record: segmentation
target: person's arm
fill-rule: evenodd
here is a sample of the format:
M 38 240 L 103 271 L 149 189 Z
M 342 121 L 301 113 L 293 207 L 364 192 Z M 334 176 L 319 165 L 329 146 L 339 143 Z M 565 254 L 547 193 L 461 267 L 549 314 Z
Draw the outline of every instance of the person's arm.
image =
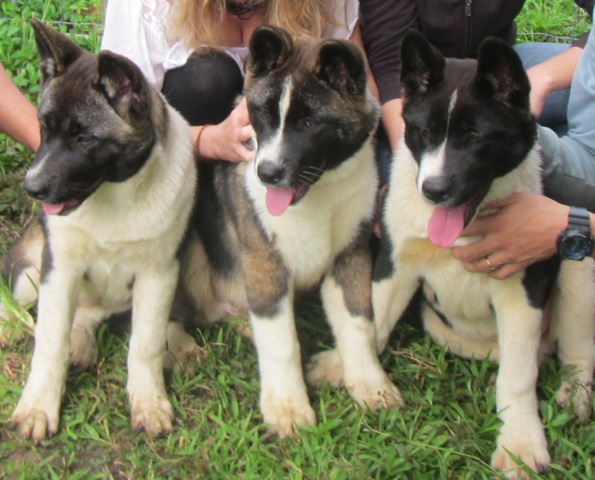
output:
M 383 125 L 387 133 L 392 150 L 396 147 L 402 135 L 404 123 L 401 116 L 400 47 L 403 38 L 408 30 L 417 26 L 417 12 L 415 2 L 408 0 L 367 0 L 360 3 L 360 21 L 363 41 L 370 68 L 378 90 L 378 95 L 382 105 L 382 115 Z
M 365 54 L 365 50 L 361 33 L 361 29 L 358 21 L 355 25 L 349 38 L 349 40 L 357 45 L 361 50 L 364 54 L 364 56 L 368 73 L 368 85 L 375 98 L 379 99 L 379 94 L 377 86 L 374 78 L 371 71 L 367 57 Z
M 368 0 L 360 2 L 360 24 L 365 51 L 374 77 L 378 85 L 380 99 L 383 104 L 390 100 L 401 97 L 400 82 L 400 48 L 402 40 L 406 32 L 417 25 L 417 12 L 415 2 L 411 0 Z
M 518 193 L 507 199 L 488 205 L 496 210 L 485 216 L 476 218 L 472 224 L 463 232 L 465 236 L 480 236 L 479 240 L 466 246 L 452 247 L 452 255 L 463 261 L 466 269 L 475 272 L 487 272 L 494 278 L 504 279 L 538 261 L 546 259 L 557 253 L 556 242 L 558 237 L 568 224 L 569 206 L 561 204 L 543 195 L 524 193 Z M 595 215 L 590 212 L 592 232 L 595 236 Z
M 527 72 L 531 85 L 531 108 L 533 113 L 536 117 L 541 114 L 547 96 L 554 91 L 567 88 L 570 86 L 575 71 L 583 49 L 577 46 L 571 46 L 562 53 L 528 69 Z
M 402 100 L 399 98 L 388 101 L 382 105 L 382 114 L 383 124 L 387 134 L 391 148 L 394 152 L 404 132 L 404 121 L 402 117 Z
M 40 130 L 37 115 L 37 110 L 14 84 L 1 64 L 0 65 L 0 130 L 21 144 L 34 151 L 38 149 L 40 142 Z

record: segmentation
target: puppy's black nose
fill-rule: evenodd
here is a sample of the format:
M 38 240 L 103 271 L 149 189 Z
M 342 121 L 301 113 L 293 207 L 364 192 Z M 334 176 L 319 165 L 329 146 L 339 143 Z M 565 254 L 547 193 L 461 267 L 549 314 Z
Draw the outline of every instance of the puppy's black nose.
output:
M 424 180 L 422 187 L 422 191 L 425 197 L 432 202 L 438 204 L 445 202 L 449 198 L 452 187 L 448 179 L 441 177 L 431 177 Z
M 50 182 L 46 181 L 48 180 L 35 175 L 26 174 L 24 182 L 24 187 L 27 194 L 31 197 L 38 200 L 42 200 L 47 198 L 50 188 Z
M 257 168 L 257 174 L 259 178 L 263 183 L 271 185 L 275 185 L 279 183 L 283 178 L 284 174 L 284 170 L 282 166 L 274 162 L 265 160 L 265 161 L 260 162 Z

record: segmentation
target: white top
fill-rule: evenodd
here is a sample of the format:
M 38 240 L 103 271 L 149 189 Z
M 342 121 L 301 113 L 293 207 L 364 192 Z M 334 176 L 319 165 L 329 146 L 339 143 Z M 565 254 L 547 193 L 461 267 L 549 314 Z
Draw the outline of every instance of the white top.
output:
M 184 46 L 181 40 L 165 38 L 166 20 L 170 6 L 168 0 L 109 0 L 106 9 L 101 48 L 123 55 L 135 62 L 153 86 L 161 90 L 165 71 L 184 65 L 193 50 Z M 323 38 L 349 39 L 357 21 L 359 1 L 355 0 L 346 0 L 342 2 L 337 2 L 335 15 L 338 25 L 326 25 L 323 31 Z M 243 72 L 243 64 L 248 54 L 248 47 L 220 47 L 236 60 Z

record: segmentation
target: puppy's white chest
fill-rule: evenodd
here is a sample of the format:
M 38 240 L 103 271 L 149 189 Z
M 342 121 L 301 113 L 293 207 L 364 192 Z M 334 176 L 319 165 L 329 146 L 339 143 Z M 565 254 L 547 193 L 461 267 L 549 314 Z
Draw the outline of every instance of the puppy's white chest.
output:
M 335 255 L 336 245 L 333 245 L 332 236 L 331 218 L 326 211 L 308 211 L 300 206 L 293 211 L 288 212 L 285 218 L 277 218 L 271 226 L 271 233 L 275 243 L 275 247 L 282 255 L 287 266 L 291 271 L 298 287 L 308 287 L 316 283 L 330 267 Z
M 130 308 L 135 275 L 133 264 L 125 259 L 104 254 L 97 257 L 85 270 L 81 279 L 81 290 L 79 298 L 79 305 L 95 305 L 100 306 L 109 311 L 121 311 Z
M 78 229 L 69 229 L 67 233 L 63 231 L 53 237 L 50 246 L 52 259 L 52 265 L 48 275 L 52 283 L 65 281 L 66 276 L 58 275 L 53 279 L 53 275 L 58 272 L 68 272 L 67 276 L 71 278 L 79 287 L 78 305 L 95 306 L 103 308 L 109 313 L 119 312 L 130 308 L 132 296 L 132 292 L 135 276 L 145 261 L 151 261 L 151 254 L 142 243 L 134 244 L 125 242 L 102 245 L 97 243 L 88 235 Z M 58 284 L 53 288 L 61 288 Z
M 432 245 L 428 239 L 421 239 L 417 238 L 403 242 L 396 260 L 397 270 L 404 274 L 423 280 L 424 296 L 444 315 L 448 318 L 450 324 L 460 330 L 468 330 L 481 331 L 490 336 L 496 332 L 496 326 L 494 312 L 491 306 L 491 299 L 493 280 L 485 275 L 467 272 L 461 262 L 453 258 L 449 250 L 438 248 Z

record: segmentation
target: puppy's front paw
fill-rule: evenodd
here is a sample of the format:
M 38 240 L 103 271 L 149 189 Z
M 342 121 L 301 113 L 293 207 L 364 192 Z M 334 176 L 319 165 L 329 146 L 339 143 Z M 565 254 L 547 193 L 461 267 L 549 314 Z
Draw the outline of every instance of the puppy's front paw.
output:
M 329 350 L 313 355 L 307 368 L 306 377 L 307 382 L 313 386 L 318 387 L 324 384 L 329 384 L 333 387 L 337 388 L 343 383 L 343 365 L 339 354 L 337 350 Z
M 98 349 L 94 333 L 91 333 L 85 329 L 74 325 L 71 331 L 70 341 L 71 343 L 69 361 L 70 365 L 82 369 L 88 369 L 97 363 L 98 357 Z
M 281 438 L 289 437 L 298 435 L 297 426 L 314 425 L 316 422 L 316 417 L 314 412 L 310 405 L 306 395 L 289 396 L 280 398 L 272 394 L 263 394 L 261 401 L 261 409 L 265 423 L 268 425 L 270 433 L 277 435 Z
M 403 407 L 405 404 L 399 390 L 390 380 L 386 374 L 382 371 L 382 375 L 378 375 L 377 378 L 373 375 L 355 382 L 346 381 L 346 386 L 352 398 L 363 408 L 368 408 L 372 410 L 388 409 L 396 407 Z
M 144 429 L 149 434 L 155 436 L 171 432 L 173 430 L 172 423 L 174 417 L 173 413 L 173 409 L 169 401 L 164 396 L 156 395 L 152 397 L 139 395 L 131 398 L 131 423 L 134 430 Z
M 187 349 L 175 351 L 167 350 L 164 355 L 163 366 L 165 370 L 171 370 L 180 373 L 184 375 L 193 376 L 195 372 L 195 366 L 203 360 L 207 355 L 206 350 L 196 344 L 192 346 L 188 345 Z
M 164 359 L 164 368 L 171 369 L 187 374 L 192 374 L 194 371 L 194 366 L 202 360 L 206 355 L 204 350 L 198 346 L 194 338 L 187 333 L 182 323 L 173 321 L 168 323 L 167 332 L 167 349 Z
M 584 421 L 588 419 L 590 414 L 590 402 L 592 391 L 590 385 L 586 385 L 578 381 L 564 381 L 557 393 L 556 398 L 558 404 L 565 408 L 571 408 L 576 416 L 581 420 Z
M 502 433 L 498 441 L 498 445 L 492 457 L 491 464 L 493 468 L 502 471 L 507 478 L 512 479 L 526 479 L 530 477 L 527 474 L 513 459 L 508 452 L 519 459 L 526 465 L 534 471 L 540 474 L 547 472 L 550 464 L 550 457 L 547 448 L 547 444 L 543 430 L 540 428 L 528 435 L 507 435 Z
M 235 333 L 250 341 L 254 341 L 254 334 L 250 323 L 248 320 L 241 317 L 237 317 L 226 317 L 225 319 L 232 327 Z
M 57 432 L 59 421 L 59 403 L 56 405 L 52 402 L 42 398 L 30 399 L 23 394 L 15 410 L 12 415 L 11 420 L 17 427 L 20 436 L 24 438 L 31 438 L 36 444 Z

